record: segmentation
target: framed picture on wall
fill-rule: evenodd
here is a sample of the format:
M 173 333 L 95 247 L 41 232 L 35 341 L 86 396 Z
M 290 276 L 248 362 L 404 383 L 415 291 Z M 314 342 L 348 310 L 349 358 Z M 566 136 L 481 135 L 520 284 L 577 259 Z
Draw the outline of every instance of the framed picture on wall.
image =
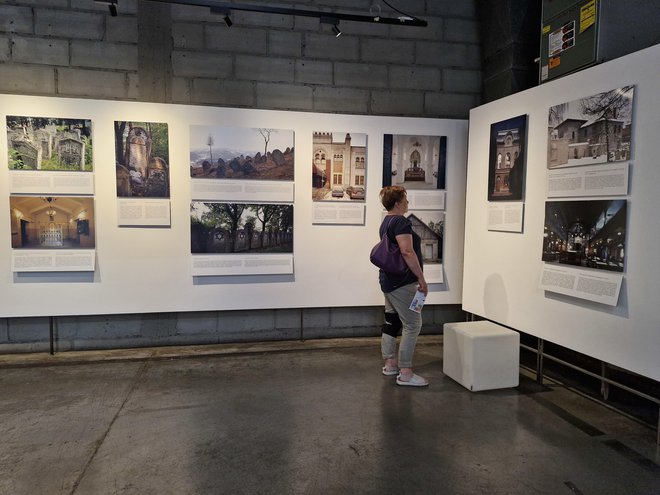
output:
M 9 189 L 12 194 L 66 195 L 71 194 L 90 195 L 94 194 L 94 186 L 92 136 L 92 121 L 88 119 L 62 118 L 37 116 L 7 115 L 6 120 L 7 160 L 9 171 Z
M 550 107 L 548 117 L 547 169 L 578 166 L 630 160 L 632 114 L 634 94 L 634 86 L 630 85 Z
M 190 209 L 191 233 L 191 253 L 247 254 L 254 253 L 293 253 L 293 205 L 279 204 L 252 204 L 217 202 L 192 202 Z
M 190 174 L 193 179 L 227 179 L 245 181 L 294 181 L 294 134 L 292 130 L 265 128 L 237 128 L 202 125 L 190 125 Z
M 384 134 L 383 171 L 383 187 L 399 185 L 404 186 L 406 190 L 423 189 L 431 190 L 436 189 L 445 189 L 446 173 L 446 154 L 447 140 L 446 136 L 432 136 Z
M 41 117 L 17 116 L 6 116 L 8 152 L 8 165 L 10 170 L 57 171 L 66 171 L 89 172 L 93 170 L 92 149 L 92 127 L 91 120 Z
M 367 149 L 367 135 L 363 133 L 333 132 L 313 132 L 312 169 L 312 198 L 314 202 L 326 202 L 347 201 L 361 203 L 366 202 L 366 177 L 367 165 L 366 161 Z
M 491 125 L 489 145 L 489 154 L 488 201 L 520 201 L 524 199 L 524 190 L 526 162 L 527 115 L 522 115 L 495 123 Z
M 93 197 L 69 196 L 10 196 L 11 243 L 13 249 L 70 249 L 95 248 L 95 216 L 94 201 Z
M 169 140 L 167 123 L 115 121 L 114 126 L 117 193 L 118 197 L 170 198 L 169 160 Z
M 546 201 L 542 261 L 619 272 L 624 272 L 626 236 L 627 201 L 623 199 L 604 199 L 600 200 Z

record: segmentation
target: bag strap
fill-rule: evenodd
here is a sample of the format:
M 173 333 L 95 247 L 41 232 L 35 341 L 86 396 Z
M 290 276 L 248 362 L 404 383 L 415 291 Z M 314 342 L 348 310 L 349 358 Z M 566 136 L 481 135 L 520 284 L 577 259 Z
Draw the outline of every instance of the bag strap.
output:
M 390 217 L 384 233 L 384 235 L 389 237 L 389 229 L 391 225 L 392 220 L 395 216 L 396 215 L 391 215 Z M 391 241 L 391 238 L 390 239 Z

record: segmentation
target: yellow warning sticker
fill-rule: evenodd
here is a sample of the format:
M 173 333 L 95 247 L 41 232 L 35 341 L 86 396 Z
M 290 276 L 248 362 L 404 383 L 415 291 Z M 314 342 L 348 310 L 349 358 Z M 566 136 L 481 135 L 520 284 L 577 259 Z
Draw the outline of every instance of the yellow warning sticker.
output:
M 551 29 L 551 26 L 549 25 L 545 25 L 547 26 L 543 26 L 542 33 L 545 34 L 549 33 Z
M 596 22 L 596 0 L 590 0 L 586 3 L 580 9 L 580 28 L 579 32 L 582 33 Z
M 549 68 L 552 69 L 560 65 L 560 57 L 554 57 L 549 59 Z

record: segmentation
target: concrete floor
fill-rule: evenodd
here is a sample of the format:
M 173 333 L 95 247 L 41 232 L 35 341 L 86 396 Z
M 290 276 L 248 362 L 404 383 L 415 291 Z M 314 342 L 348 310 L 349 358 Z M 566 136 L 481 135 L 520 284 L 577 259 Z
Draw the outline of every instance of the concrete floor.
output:
M 517 389 L 472 393 L 443 375 L 441 337 L 423 337 L 416 353 L 416 370 L 432 379 L 428 389 L 397 388 L 392 377 L 381 376 L 377 339 L 351 339 L 298 343 L 83 353 L 68 353 L 54 356 L 0 356 L 0 494 L 376 494 L 660 494 L 660 448 L 654 444 L 656 432 L 551 382 L 542 387 L 524 374 Z M 179 353 L 186 358 L 166 359 Z

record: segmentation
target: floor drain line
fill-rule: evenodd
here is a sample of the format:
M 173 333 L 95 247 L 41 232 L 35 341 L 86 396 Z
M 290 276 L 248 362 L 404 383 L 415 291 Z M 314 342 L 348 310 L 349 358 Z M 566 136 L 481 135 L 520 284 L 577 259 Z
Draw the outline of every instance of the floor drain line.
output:
M 576 485 L 569 481 L 565 481 L 564 483 L 570 490 L 572 494 L 579 495 L 583 495 L 583 492 L 577 488 L 577 486 Z

